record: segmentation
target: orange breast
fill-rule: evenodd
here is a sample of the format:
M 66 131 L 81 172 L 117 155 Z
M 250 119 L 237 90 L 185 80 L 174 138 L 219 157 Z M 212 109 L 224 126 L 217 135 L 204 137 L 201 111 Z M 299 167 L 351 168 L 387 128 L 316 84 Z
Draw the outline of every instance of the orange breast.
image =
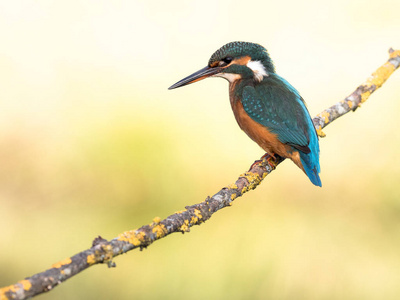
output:
M 300 159 L 299 152 L 289 145 L 283 143 L 279 141 L 277 135 L 268 130 L 268 128 L 260 124 L 255 121 L 246 113 L 240 100 L 234 98 L 231 92 L 230 99 L 232 108 L 236 119 L 241 129 L 254 141 L 264 150 L 268 153 L 272 155 L 277 154 L 282 157 L 291 158 L 304 172 Z

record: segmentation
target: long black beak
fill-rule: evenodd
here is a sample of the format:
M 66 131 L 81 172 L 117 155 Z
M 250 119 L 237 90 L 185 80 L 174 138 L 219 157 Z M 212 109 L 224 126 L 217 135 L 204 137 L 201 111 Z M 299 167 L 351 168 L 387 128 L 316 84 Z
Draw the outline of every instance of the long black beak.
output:
M 179 81 L 167 89 L 169 89 L 169 90 L 184 86 L 201 80 L 216 74 L 220 72 L 222 70 L 218 67 L 214 67 L 212 68 L 208 66 L 198 71 Z

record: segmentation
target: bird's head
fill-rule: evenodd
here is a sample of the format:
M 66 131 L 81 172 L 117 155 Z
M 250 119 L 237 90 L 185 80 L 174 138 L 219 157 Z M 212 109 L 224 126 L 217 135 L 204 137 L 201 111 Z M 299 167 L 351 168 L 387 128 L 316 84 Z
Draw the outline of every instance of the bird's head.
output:
M 253 79 L 257 82 L 261 82 L 266 75 L 267 77 L 269 73 L 274 73 L 275 71 L 273 64 L 266 49 L 260 45 L 254 43 L 244 42 L 232 42 L 223 46 L 214 53 L 209 60 L 208 65 L 204 68 L 194 73 L 174 84 L 168 89 L 173 89 L 210 77 L 221 77 L 226 79 L 231 83 L 239 79 Z

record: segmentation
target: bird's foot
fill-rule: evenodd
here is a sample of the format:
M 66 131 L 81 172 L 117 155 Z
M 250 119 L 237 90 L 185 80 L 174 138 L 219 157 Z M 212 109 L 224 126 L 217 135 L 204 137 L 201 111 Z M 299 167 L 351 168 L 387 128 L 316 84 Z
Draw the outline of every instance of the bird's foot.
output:
M 274 155 L 275 154 L 269 154 L 267 153 L 263 155 L 260 160 L 258 160 L 254 161 L 254 162 L 249 169 L 249 172 L 255 165 L 260 164 L 263 166 L 267 165 L 265 164 L 270 164 L 270 160 L 275 161 L 276 159 Z

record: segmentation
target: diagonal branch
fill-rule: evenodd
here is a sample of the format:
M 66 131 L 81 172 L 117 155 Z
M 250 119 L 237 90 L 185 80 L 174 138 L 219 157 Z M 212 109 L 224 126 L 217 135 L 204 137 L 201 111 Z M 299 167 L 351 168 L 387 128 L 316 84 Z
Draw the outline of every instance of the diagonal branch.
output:
M 0 300 L 7 299 L 25 299 L 51 290 L 59 284 L 91 266 L 100 263 L 107 263 L 110 268 L 116 265 L 111 260 L 119 255 L 136 248 L 145 248 L 155 241 L 175 232 L 189 232 L 192 226 L 201 224 L 210 218 L 214 213 L 223 208 L 231 205 L 234 200 L 250 190 L 255 189 L 267 175 L 273 171 L 284 159 L 280 157 L 273 158 L 266 154 L 262 159 L 255 162 L 248 171 L 240 175 L 236 182 L 223 188 L 213 196 L 198 204 L 188 206 L 183 210 L 175 213 L 163 220 L 157 217 L 151 223 L 140 228 L 122 233 L 110 241 L 98 237 L 93 242 L 92 248 L 86 250 L 52 265 L 50 269 L 22 280 L 17 283 L 0 289 Z M 319 136 L 325 136 L 321 129 L 350 111 L 355 111 L 376 90 L 381 86 L 400 65 L 400 50 L 389 49 L 389 60 L 375 71 L 372 75 L 349 96 L 317 115 L 313 120 Z

